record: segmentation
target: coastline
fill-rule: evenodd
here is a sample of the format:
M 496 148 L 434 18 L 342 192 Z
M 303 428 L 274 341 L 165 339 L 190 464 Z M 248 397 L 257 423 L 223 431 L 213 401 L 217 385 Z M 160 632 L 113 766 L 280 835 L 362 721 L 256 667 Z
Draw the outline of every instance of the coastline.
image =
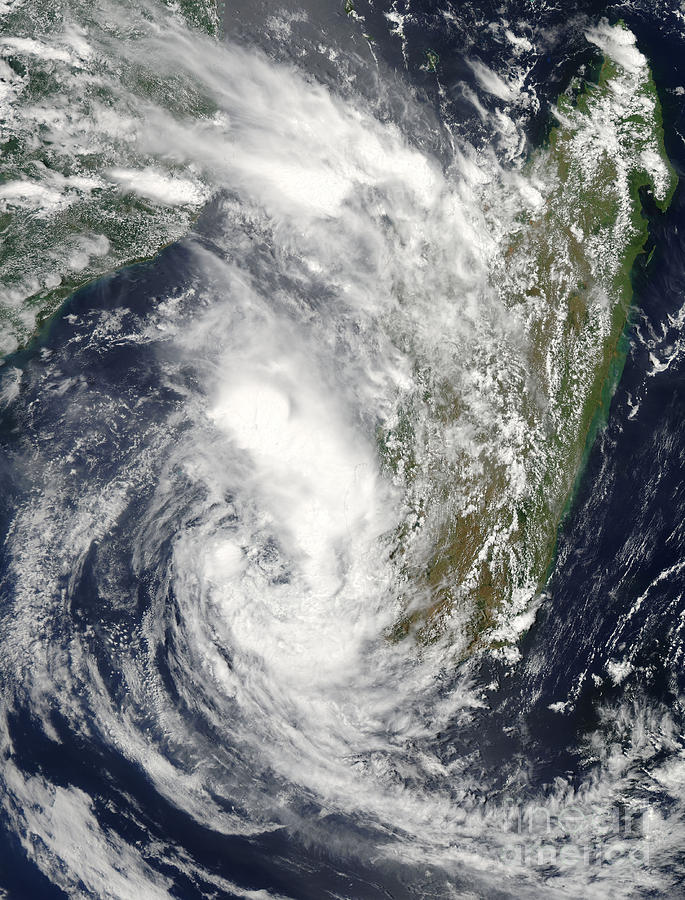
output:
M 584 437 L 582 454 L 575 477 L 557 524 L 556 535 L 548 567 L 540 584 L 540 592 L 544 589 L 555 567 L 560 535 L 571 512 L 584 478 L 589 458 L 596 442 L 607 423 L 613 398 L 619 386 L 631 346 L 631 335 L 636 309 L 634 304 L 635 290 L 634 280 L 639 268 L 649 266 L 656 246 L 652 239 L 652 223 L 654 214 L 665 216 L 681 183 L 666 149 L 664 131 L 663 106 L 654 77 L 653 69 L 650 64 L 650 74 L 657 99 L 656 109 L 657 133 L 660 151 L 669 171 L 670 185 L 665 197 L 661 200 L 651 195 L 654 213 L 650 215 L 641 196 L 643 188 L 651 192 L 652 186 L 648 178 L 634 178 L 631 184 L 631 198 L 637 230 L 636 237 L 627 248 L 621 270 L 623 302 L 616 307 L 615 314 L 620 323 L 620 328 L 614 349 L 610 356 L 606 374 L 601 384 L 598 401 Z M 647 259 L 641 262 L 646 253 Z

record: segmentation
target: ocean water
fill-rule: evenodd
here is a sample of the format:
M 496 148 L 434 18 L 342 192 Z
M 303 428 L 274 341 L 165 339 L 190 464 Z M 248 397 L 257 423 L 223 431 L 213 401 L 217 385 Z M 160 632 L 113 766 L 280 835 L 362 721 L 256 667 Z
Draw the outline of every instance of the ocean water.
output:
M 72 295 L 31 345 L 6 360 L 1 377 L 2 510 L 0 661 L 2 770 L 0 884 L 9 897 L 531 897 L 678 896 L 683 874 L 683 492 L 682 330 L 685 319 L 685 199 L 680 186 L 667 214 L 649 210 L 654 253 L 636 265 L 630 349 L 623 376 L 560 535 L 557 560 L 542 602 L 514 663 L 490 656 L 461 664 L 442 644 L 418 650 L 382 639 L 400 608 L 386 538 L 403 499 L 378 469 L 373 430 L 414 375 L 384 326 L 397 313 L 434 349 L 434 334 L 449 326 L 464 335 L 470 307 L 437 303 L 455 282 L 466 297 L 480 270 L 471 260 L 474 206 L 468 183 L 447 211 L 442 205 L 443 169 L 457 139 L 497 150 L 496 160 L 521 153 L 521 134 L 543 132 L 545 106 L 589 54 L 583 31 L 600 13 L 622 14 L 652 65 L 664 108 L 667 150 L 678 172 L 685 170 L 682 20 L 678 8 L 578 6 L 573 15 L 533 1 L 498 11 L 486 4 L 452 7 L 362 10 L 376 43 L 361 42 L 340 10 L 329 19 L 317 8 L 235 10 L 226 54 L 207 43 L 171 44 L 183 66 L 194 61 L 225 110 L 218 140 L 201 130 L 200 168 L 213 196 L 190 234 L 151 260 L 102 278 Z M 479 35 L 479 57 L 496 73 L 510 63 L 500 40 L 505 17 L 511 32 L 536 48 L 524 81 L 530 96 L 513 133 L 495 116 L 474 114 L 468 91 L 480 91 L 469 42 Z M 412 317 L 388 300 L 399 276 L 413 295 L 431 298 Z M 192 155 L 198 132 L 185 123 L 172 140 L 177 152 Z M 421 69 L 427 45 L 441 56 L 444 85 Z M 412 237 L 418 230 L 427 245 L 428 274 L 417 274 Z M 262 43 L 271 55 L 255 58 L 229 41 Z M 491 93 L 481 90 L 478 102 L 498 107 Z

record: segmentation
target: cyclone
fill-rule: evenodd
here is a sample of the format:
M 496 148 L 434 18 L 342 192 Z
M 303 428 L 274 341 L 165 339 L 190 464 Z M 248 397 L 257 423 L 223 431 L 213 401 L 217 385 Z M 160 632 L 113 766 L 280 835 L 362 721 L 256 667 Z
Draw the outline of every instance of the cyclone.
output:
M 682 11 L 675 2 L 656 13 L 637 4 L 579 4 L 569 17 L 547 2 L 488 4 L 335 4 L 324 8 L 165 3 L 65 4 L 48 11 L 18 0 L 1 5 L 7 171 L 0 189 L 7 238 L 0 305 L 4 359 L 0 372 L 0 748 L 0 884 L 7 897 L 490 898 L 678 896 L 683 875 L 682 591 L 685 547 L 682 523 L 683 198 L 674 181 L 685 161 L 677 120 L 683 116 Z M 585 251 L 590 259 L 585 313 L 572 306 L 574 370 L 567 382 L 605 411 L 584 434 L 552 507 L 554 552 L 511 549 L 533 519 L 532 494 L 571 463 L 551 454 L 557 421 L 576 422 L 574 409 L 554 410 L 546 384 L 567 384 L 552 368 L 567 335 L 557 328 L 545 359 L 530 337 L 537 287 L 519 303 L 522 276 L 537 267 L 557 285 L 575 279 Z M 536 238 L 521 230 L 552 207 L 561 172 L 542 132 L 568 128 L 589 185 L 586 135 L 614 160 L 625 185 L 607 233 L 560 227 L 571 261 L 536 262 Z M 632 216 L 622 103 L 656 130 L 638 145 L 648 252 L 635 257 L 626 321 L 604 408 L 588 375 L 611 334 L 611 286 Z M 471 570 L 461 580 L 434 562 L 451 522 L 493 510 L 476 563 L 504 558 L 512 585 L 495 604 Z M 609 59 L 609 88 L 591 72 Z

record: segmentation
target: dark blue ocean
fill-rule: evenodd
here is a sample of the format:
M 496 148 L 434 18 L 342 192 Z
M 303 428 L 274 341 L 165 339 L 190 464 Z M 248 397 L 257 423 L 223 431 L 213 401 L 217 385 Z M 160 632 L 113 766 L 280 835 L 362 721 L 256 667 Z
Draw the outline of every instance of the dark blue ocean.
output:
M 605 423 L 588 457 L 573 504 L 559 534 L 556 561 L 535 623 L 520 643 L 521 660 L 513 666 L 484 660 L 468 673 L 473 682 L 491 685 L 487 705 L 436 733 L 429 748 L 448 766 L 461 758 L 482 775 L 482 805 L 512 797 L 513 807 L 552 793 L 559 781 L 586 786 L 609 743 L 619 758 L 640 721 L 645 732 L 666 716 L 670 735 L 653 752 L 626 763 L 621 797 L 606 800 L 627 840 L 645 838 L 649 815 L 656 815 L 663 833 L 684 834 L 681 813 L 662 778 L 667 762 L 676 780 L 683 751 L 685 676 L 685 191 L 682 179 L 669 209 L 663 215 L 645 199 L 651 243 L 635 265 L 628 356 Z M 0 533 L 7 539 L 16 510 L 30 499 L 51 458 L 69 458 L 76 506 L 79 483 L 91 481 L 105 491 L 151 446 L 153 425 L 168 422 L 165 442 L 150 450 L 150 463 L 112 531 L 98 536 L 79 571 L 62 571 L 62 606 L 40 624 L 69 657 L 65 628 L 81 636 L 95 672 L 114 703 L 123 702 L 123 678 L 112 663 L 111 633 L 134 643 L 138 625 L 165 598 L 166 607 L 156 648 L 141 639 L 134 652 L 148 657 L 201 746 L 231 754 L 230 729 L 220 734 L 176 687 L 180 651 L 173 589 L 159 577 L 174 538 L 171 526 L 155 540 L 155 554 L 134 566 L 130 536 L 138 533 L 157 478 L 167 478 L 182 491 L 193 492 L 167 454 L 189 427 L 178 414 L 187 390 L 196 390 L 199 375 L 191 360 L 176 380 L 169 379 L 165 344 L 129 340 L 162 298 L 175 297 L 193 322 L 188 290 L 197 282 L 197 247 L 212 248 L 217 208 L 210 204 L 189 237 L 165 249 L 154 259 L 103 278 L 72 296 L 31 345 L 4 362 L 3 387 L 22 372 L 21 389 L 5 406 L 0 419 Z M 165 879 L 167 895 L 180 898 L 224 897 L 361 898 L 558 896 L 543 886 L 519 894 L 515 879 L 494 886 L 482 873 L 368 851 L 379 836 L 365 818 L 323 814 L 314 796 L 297 799 L 298 815 L 311 825 L 236 835 L 215 829 L 157 790 L 144 771 L 86 721 L 77 734 L 68 720 L 15 683 L 5 667 L 0 690 L 9 699 L 3 753 L 25 776 L 88 797 L 90 813 L 116 844 L 142 847 L 147 864 Z M 685 172 L 685 60 L 682 31 L 673 31 L 669 18 L 628 5 L 584 4 L 553 9 L 529 0 L 515 10 L 540 45 L 550 39 L 530 77 L 548 104 L 589 56 L 578 25 L 605 15 L 624 18 L 651 64 L 663 107 L 666 149 L 681 180 Z M 431 117 L 443 114 L 422 60 L 429 45 L 448 69 L 447 82 L 473 78 L 463 59 L 474 23 L 499 16 L 497 3 L 474 2 L 466 6 L 412 2 L 408 73 Z M 40 834 L 18 834 L 6 815 L 0 822 L 0 886 L 10 899 L 68 897 L 28 856 L 25 844 L 40 845 Z M 658 873 L 652 894 L 641 888 L 634 896 L 684 896 L 671 886 L 685 870 L 685 847 L 663 846 L 650 862 Z M 9 565 L 7 540 L 0 541 L 0 654 L 21 575 Z M 367 26 L 388 66 L 404 70 L 395 42 L 383 43 L 383 4 L 366 7 Z M 467 133 L 482 127 L 455 94 L 448 111 Z M 544 104 L 528 125 L 532 143 L 542 140 L 549 122 Z M 596 839 L 589 840 L 587 866 L 600 870 L 608 864 Z M 116 318 L 121 336 L 100 338 L 97 326 L 105 314 Z M 440 16 L 448 6 L 461 25 L 446 41 Z M 497 70 L 497 47 L 482 40 L 480 55 Z M 249 765 L 235 750 L 235 779 L 250 779 Z M 444 677 L 440 689 L 447 697 L 464 673 Z M 526 831 L 519 825 L 513 851 L 526 853 Z M 257 27 L 261 8 L 244 21 L 245 36 Z M 261 772 L 257 777 L 281 790 L 277 775 Z M 577 896 L 572 886 L 553 883 L 560 896 Z M 626 813 L 625 791 L 644 816 Z M 268 250 L 262 247 L 258 272 L 268 272 Z M 182 753 L 169 737 L 169 754 L 177 762 Z M 228 803 L 218 789 L 214 803 Z

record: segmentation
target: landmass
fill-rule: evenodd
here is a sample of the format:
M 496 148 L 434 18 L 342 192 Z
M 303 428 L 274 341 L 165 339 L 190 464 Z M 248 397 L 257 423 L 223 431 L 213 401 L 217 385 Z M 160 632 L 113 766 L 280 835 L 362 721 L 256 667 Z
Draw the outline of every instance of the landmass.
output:
M 155 131 L 186 117 L 211 121 L 216 112 L 209 98 L 181 74 L 166 79 L 145 64 L 150 48 L 144 28 L 131 31 L 132 15 L 125 2 L 115 6 L 79 2 L 63 8 L 58 4 L 41 9 L 26 0 L 17 0 L 0 10 L 0 95 L 4 109 L 0 127 L 2 166 L 0 188 L 0 358 L 24 345 L 73 291 L 108 272 L 154 255 L 164 246 L 185 234 L 211 193 L 200 172 L 160 153 Z M 219 34 L 221 15 L 215 0 L 183 0 L 169 4 L 168 27 L 192 27 L 215 38 Z M 129 42 L 131 55 L 116 58 L 108 51 L 108 41 Z M 133 19 L 143 25 L 145 17 L 138 11 Z
M 515 196 L 520 203 L 513 230 L 496 238 L 499 252 L 491 252 L 492 311 L 485 306 L 481 328 L 490 331 L 481 339 L 476 329 L 473 345 L 460 347 L 464 374 L 456 384 L 426 373 L 424 396 L 414 399 L 379 436 L 382 456 L 395 479 L 404 482 L 411 498 L 411 511 L 397 535 L 395 552 L 410 597 L 392 635 L 396 640 L 412 632 L 425 643 L 449 632 L 465 656 L 481 648 L 501 648 L 510 653 L 518 635 L 530 625 L 554 557 L 557 534 L 598 428 L 604 419 L 627 354 L 625 333 L 632 297 L 631 270 L 648 237 L 648 223 L 642 211 L 641 190 L 649 191 L 660 210 L 668 207 L 677 181 L 665 151 L 659 99 L 649 66 L 626 27 L 604 24 L 587 34 L 604 56 L 596 82 L 576 80 L 558 102 L 548 143 L 534 151 L 522 170 L 501 188 L 489 220 L 495 234 L 499 218 Z M 440 433 L 447 442 L 458 428 L 465 449 L 446 463 L 439 448 Z M 418 437 L 412 423 L 429 416 L 435 427 Z M 425 569 L 420 562 L 426 545 L 432 546 Z M 502 310 L 509 321 L 502 327 Z

